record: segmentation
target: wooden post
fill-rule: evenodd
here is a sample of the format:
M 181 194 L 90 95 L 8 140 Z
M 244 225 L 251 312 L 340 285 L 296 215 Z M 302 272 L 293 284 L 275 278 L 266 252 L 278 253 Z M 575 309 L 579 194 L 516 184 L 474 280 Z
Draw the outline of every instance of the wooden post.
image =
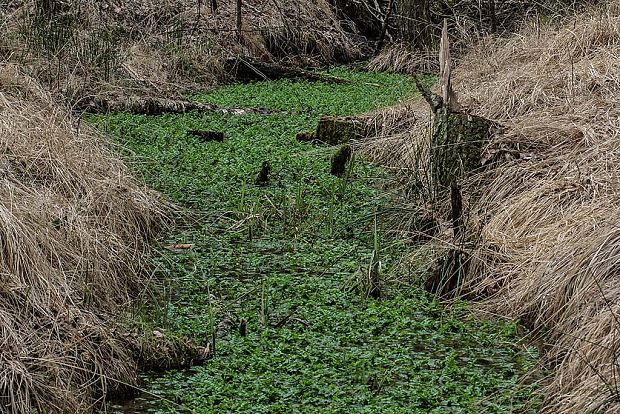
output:
M 379 38 L 376 47 L 375 52 L 375 56 L 379 54 L 383 46 L 385 35 L 386 35 L 390 17 L 393 9 L 393 5 L 394 1 L 393 0 L 389 0 L 386 11 Z
M 237 41 L 241 41 L 242 35 L 242 0 L 236 0 L 236 29 Z

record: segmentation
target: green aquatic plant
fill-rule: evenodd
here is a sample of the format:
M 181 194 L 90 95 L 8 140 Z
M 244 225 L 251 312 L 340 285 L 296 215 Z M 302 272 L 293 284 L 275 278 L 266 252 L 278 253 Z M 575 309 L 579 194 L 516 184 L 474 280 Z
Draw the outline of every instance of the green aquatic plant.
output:
M 198 99 L 224 106 L 265 107 L 280 111 L 267 116 L 200 113 L 154 117 L 115 114 L 90 118 L 95 125 L 111 134 L 126 149 L 125 156 L 148 184 L 182 206 L 201 213 L 191 224 L 180 223 L 168 237 L 167 243 L 190 242 L 194 248 L 181 252 L 162 250 L 156 259 L 158 274 L 174 291 L 165 309 L 166 330 L 215 347 L 216 353 L 205 363 L 185 371 L 145 374 L 145 389 L 166 398 L 168 402 L 145 398 L 141 410 L 161 413 L 185 410 L 196 413 L 356 413 L 535 412 L 535 385 L 520 382 L 522 374 L 534 364 L 536 353 L 524 352 L 512 323 L 478 319 L 463 302 L 446 307 L 408 278 L 399 278 L 397 265 L 406 247 L 405 242 L 383 233 L 376 211 L 389 204 L 392 196 L 372 185 L 387 174 L 357 158 L 349 162 L 345 173 L 338 177 L 329 174 L 332 149 L 297 142 L 296 133 L 312 129 L 321 114 L 350 115 L 393 103 L 415 93 L 411 79 L 404 76 L 354 72 L 338 69 L 335 74 L 352 82 L 340 85 L 287 81 L 228 86 Z M 227 139 L 222 142 L 203 142 L 185 133 L 186 129 L 225 130 Z M 268 182 L 256 184 L 255 177 L 266 159 L 271 165 Z M 352 280 L 360 280 L 364 295 L 351 291 Z

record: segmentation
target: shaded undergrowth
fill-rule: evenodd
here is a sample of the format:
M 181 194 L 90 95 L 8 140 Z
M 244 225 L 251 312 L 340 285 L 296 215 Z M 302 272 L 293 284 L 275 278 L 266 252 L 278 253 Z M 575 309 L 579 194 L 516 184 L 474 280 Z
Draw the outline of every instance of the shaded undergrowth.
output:
M 418 287 L 422 273 L 399 265 L 405 242 L 385 236 L 375 210 L 390 203 L 390 197 L 372 184 L 390 177 L 368 164 L 356 159 L 342 179 L 329 175 L 330 149 L 296 142 L 295 133 L 313 128 L 320 114 L 351 115 L 390 104 L 413 93 L 413 83 L 406 77 L 337 71 L 333 74 L 353 80 L 347 85 L 283 81 L 230 86 L 198 99 L 225 106 L 270 108 L 288 112 L 268 116 L 254 115 L 191 114 L 155 117 L 118 114 L 90 119 L 99 127 L 108 131 L 127 149 L 125 154 L 148 184 L 178 204 L 198 212 L 191 223 L 177 226 L 166 244 L 192 245 L 172 252 L 162 247 L 155 259 L 159 278 L 165 286 L 166 298 L 162 305 L 144 306 L 143 327 L 168 335 L 188 335 L 209 349 L 209 360 L 186 371 L 173 371 L 145 376 L 145 389 L 168 400 L 148 399 L 134 401 L 143 411 L 215 413 L 226 412 L 278 413 L 305 412 L 354 413 L 535 412 L 534 386 L 519 384 L 519 377 L 535 363 L 535 352 L 518 344 L 516 324 L 479 320 L 460 302 L 447 309 Z M 368 271 L 380 262 L 381 299 L 367 298 Z M 225 131 L 225 142 L 205 142 L 184 132 L 193 129 Z M 255 176 L 267 160 L 272 170 L 267 185 L 255 185 Z

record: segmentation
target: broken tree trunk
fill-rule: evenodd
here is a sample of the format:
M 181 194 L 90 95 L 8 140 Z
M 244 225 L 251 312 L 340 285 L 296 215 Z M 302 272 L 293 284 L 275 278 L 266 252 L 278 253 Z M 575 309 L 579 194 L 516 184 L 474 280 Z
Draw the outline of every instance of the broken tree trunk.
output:
M 416 85 L 434 112 L 429 164 L 432 179 L 433 191 L 436 199 L 443 199 L 449 192 L 451 203 L 451 214 L 453 231 L 452 248 L 447 251 L 446 255 L 438 260 L 434 273 L 429 276 L 426 286 L 429 290 L 442 296 L 454 296 L 459 294 L 461 285 L 469 264 L 469 257 L 464 248 L 466 236 L 461 192 L 458 184 L 463 178 L 482 167 L 482 152 L 497 125 L 490 120 L 461 111 L 457 98 L 451 84 L 451 66 L 448 40 L 447 23 L 445 19 L 440 46 L 440 69 L 439 84 L 441 91 L 441 96 L 432 93 L 416 78 Z
M 448 41 L 447 24 L 445 20 L 440 49 L 440 76 L 439 83 L 441 91 L 441 96 L 434 94 L 415 78 L 416 85 L 434 112 L 430 157 L 430 166 L 435 194 L 442 194 L 449 190 L 453 183 L 482 167 L 482 152 L 497 126 L 493 121 L 461 111 L 456 94 L 452 88 L 451 81 L 451 67 Z
M 433 128 L 430 165 L 435 193 L 440 194 L 445 192 L 451 187 L 452 183 L 456 182 L 482 167 L 482 154 L 484 146 L 488 143 L 492 130 L 496 127 L 493 122 L 481 117 L 464 113 L 453 113 L 443 106 L 435 117 Z
M 348 84 L 350 81 L 332 76 L 320 74 L 292 67 L 285 66 L 273 63 L 269 63 L 245 57 L 236 57 L 227 59 L 224 69 L 236 79 L 243 81 L 269 80 L 295 78 L 328 83 L 343 84 Z

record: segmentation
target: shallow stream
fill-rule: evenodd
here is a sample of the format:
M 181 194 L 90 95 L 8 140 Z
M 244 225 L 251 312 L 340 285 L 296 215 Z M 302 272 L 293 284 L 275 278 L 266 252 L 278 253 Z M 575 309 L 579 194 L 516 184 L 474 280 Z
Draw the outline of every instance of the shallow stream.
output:
M 521 383 L 522 376 L 536 362 L 536 351 L 520 344 L 515 323 L 478 319 L 463 302 L 447 308 L 420 288 L 425 267 L 402 259 L 412 245 L 385 232 L 382 213 L 395 201 L 379 184 L 390 180 L 389 174 L 357 158 L 342 178 L 330 175 L 330 158 L 334 148 L 297 142 L 296 133 L 313 130 L 320 115 L 355 115 L 398 102 L 416 93 L 412 80 L 404 76 L 336 70 L 330 74 L 351 80 L 349 85 L 282 81 L 229 86 L 195 99 L 228 107 L 269 108 L 273 113 L 239 115 L 195 112 L 181 115 L 143 116 L 120 114 L 93 117 L 90 121 L 113 136 L 125 149 L 124 155 L 144 181 L 172 201 L 197 213 L 191 224 L 179 224 L 158 249 L 154 264 L 168 299 L 164 305 L 142 315 L 144 326 L 170 336 L 186 336 L 211 349 L 208 361 L 184 371 L 173 370 L 143 375 L 145 393 L 132 401 L 108 408 L 108 412 L 143 413 L 495 413 L 536 412 L 535 386 Z M 369 267 L 380 261 L 381 296 L 377 299 L 367 296 Z M 224 131 L 224 142 L 205 142 L 187 130 Z M 267 182 L 256 184 L 255 177 L 266 161 L 271 167 Z

